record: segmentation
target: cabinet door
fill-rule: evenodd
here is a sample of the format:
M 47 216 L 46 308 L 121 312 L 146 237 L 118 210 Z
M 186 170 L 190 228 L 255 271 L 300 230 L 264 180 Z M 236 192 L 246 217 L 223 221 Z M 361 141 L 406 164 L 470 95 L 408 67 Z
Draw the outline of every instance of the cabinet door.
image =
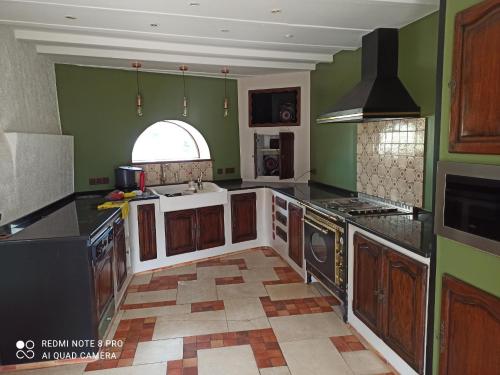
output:
M 111 251 L 106 256 L 97 263 L 95 270 L 95 286 L 96 292 L 98 320 L 102 317 L 108 305 L 112 298 L 114 293 L 113 288 L 113 283 L 112 262 Z
M 443 278 L 441 317 L 440 348 L 440 375 L 473 375 L 477 374 L 486 375 L 498 375 L 500 367 L 500 347 L 499 343 L 500 331 L 500 298 L 490 294 L 450 276 L 446 275 Z
M 425 326 L 427 266 L 391 249 L 387 249 L 384 256 L 383 277 L 383 337 L 385 342 L 402 358 L 419 373 L 423 373 Z
M 455 29 L 453 59 L 453 78 L 451 84 L 452 98 L 449 146 L 451 152 L 494 154 L 500 154 L 500 107 L 498 103 L 500 92 L 500 1 L 495 0 L 484 1 L 457 14 L 455 21 Z
M 196 210 L 192 209 L 188 210 L 184 210 L 165 213 L 165 224 L 166 246 L 166 252 L 167 256 L 196 251 Z
M 289 205 L 289 225 L 288 229 L 289 243 L 289 257 L 300 267 L 302 267 L 303 261 L 303 248 L 304 244 L 303 235 L 303 212 L 301 207 L 291 203 Z
M 294 177 L 294 133 L 290 132 L 281 132 L 280 135 L 280 179 L 289 179 Z
M 206 207 L 197 209 L 197 249 L 199 250 L 217 247 L 225 245 L 224 220 L 224 209 L 222 205 Z
M 231 209 L 232 231 L 232 243 L 237 243 L 245 241 L 253 240 L 257 238 L 256 219 L 256 192 L 249 193 L 235 194 L 231 195 Z
M 156 210 L 154 204 L 138 205 L 138 221 L 139 237 L 140 259 L 142 261 L 152 260 L 157 258 L 156 229 L 156 222 L 155 218 Z
M 381 281 L 383 258 L 383 246 L 374 241 L 363 236 L 355 232 L 354 239 L 354 273 L 353 302 L 353 313 L 375 333 L 380 335 L 381 331 L 382 305 L 382 289 Z
M 118 290 L 120 290 L 126 278 L 127 273 L 126 262 L 126 252 L 125 233 L 123 221 L 120 218 L 120 222 L 115 222 L 114 229 L 114 252 L 116 272 Z

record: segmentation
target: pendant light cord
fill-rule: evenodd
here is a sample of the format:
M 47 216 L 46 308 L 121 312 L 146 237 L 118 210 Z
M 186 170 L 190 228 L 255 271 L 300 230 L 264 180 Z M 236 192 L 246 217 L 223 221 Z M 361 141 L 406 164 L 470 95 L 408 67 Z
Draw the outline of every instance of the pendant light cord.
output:
M 136 78 L 137 88 L 137 92 L 138 96 L 140 94 L 139 79 L 139 69 L 137 66 L 136 71 Z

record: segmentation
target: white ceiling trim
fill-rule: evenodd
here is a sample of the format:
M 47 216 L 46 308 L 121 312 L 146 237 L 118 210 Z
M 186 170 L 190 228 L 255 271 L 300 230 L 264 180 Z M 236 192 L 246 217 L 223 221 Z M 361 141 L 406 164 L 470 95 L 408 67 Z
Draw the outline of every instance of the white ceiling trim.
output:
M 201 56 L 168 54 L 125 50 L 115 50 L 65 46 L 49 45 L 43 45 L 37 44 L 36 47 L 37 52 L 43 54 L 104 58 L 111 59 L 123 59 L 133 61 L 143 61 L 172 63 L 183 64 L 193 64 L 237 67 L 250 67 L 276 69 L 301 70 L 310 71 L 315 70 L 316 63 L 306 63 L 277 61 L 249 60 L 234 58 L 221 58 Z
M 226 57 L 237 56 L 251 59 L 278 60 L 308 62 L 330 62 L 334 59 L 332 54 L 327 54 L 300 52 L 295 52 L 255 49 L 240 48 L 216 46 L 208 46 L 193 44 L 185 44 L 135 39 L 129 39 L 68 33 L 18 29 L 14 31 L 16 39 L 47 44 L 53 44 L 76 45 L 113 48 L 122 48 L 135 50 L 170 53 L 179 53 L 203 56 L 213 56 Z

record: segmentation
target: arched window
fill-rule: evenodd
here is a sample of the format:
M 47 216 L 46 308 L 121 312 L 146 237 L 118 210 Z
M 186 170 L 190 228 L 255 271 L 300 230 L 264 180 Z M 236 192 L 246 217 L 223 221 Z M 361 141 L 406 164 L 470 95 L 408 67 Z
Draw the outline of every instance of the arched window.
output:
M 182 121 L 172 120 L 156 122 L 144 130 L 135 142 L 132 153 L 132 162 L 136 163 L 147 162 L 174 161 L 205 159 L 210 159 L 210 153 L 207 142 L 199 131 L 192 126 Z

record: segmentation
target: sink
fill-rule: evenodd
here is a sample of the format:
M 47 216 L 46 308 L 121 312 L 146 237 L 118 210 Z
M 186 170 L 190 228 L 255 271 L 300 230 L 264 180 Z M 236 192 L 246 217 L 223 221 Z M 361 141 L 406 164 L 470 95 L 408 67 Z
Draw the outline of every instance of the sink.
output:
M 188 189 L 188 184 L 180 184 L 157 186 L 149 188 L 147 189 L 160 198 L 160 211 L 166 212 L 203 207 L 225 204 L 227 203 L 228 199 L 227 189 L 223 189 L 214 183 L 210 182 L 203 182 L 203 189 L 194 191 Z

